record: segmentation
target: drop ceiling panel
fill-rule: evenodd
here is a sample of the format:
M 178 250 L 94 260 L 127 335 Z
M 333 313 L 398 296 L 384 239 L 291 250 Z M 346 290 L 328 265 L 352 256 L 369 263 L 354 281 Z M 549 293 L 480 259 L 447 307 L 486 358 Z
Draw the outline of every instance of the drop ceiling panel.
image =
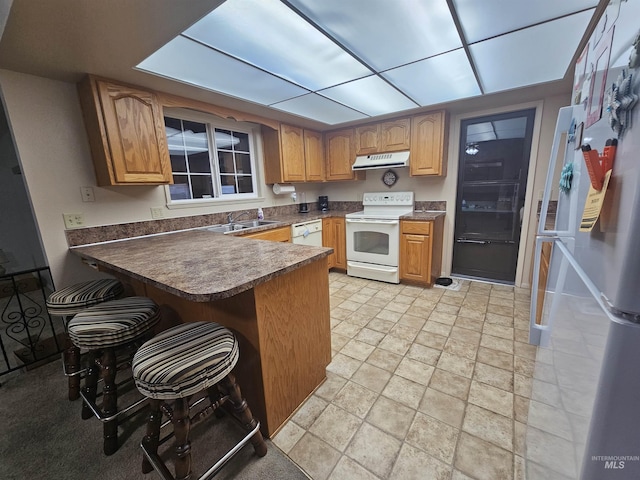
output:
M 482 94 L 480 90 L 466 55 L 462 48 L 454 51 L 384 72 L 383 76 L 416 101 L 423 106 L 435 104 L 462 98 L 466 98 Z
M 377 71 L 381 71 L 461 47 L 462 45 L 446 0 L 431 0 L 427 2 L 376 0 L 359 1 L 329 0 L 288 0 L 291 4 Z
M 462 25 L 466 41 L 472 43 L 525 27 L 598 6 L 598 0 L 532 0 L 528 1 L 504 0 L 453 0 L 457 12 Z
M 401 93 L 378 76 L 371 76 L 343 84 L 318 92 L 322 95 L 362 112 L 370 116 L 381 115 L 405 110 L 418 107 L 418 105 Z
M 369 75 L 373 73 L 340 47 L 278 0 L 231 0 L 223 4 L 186 31 L 185 35 L 275 74 L 311 90 L 316 90 Z
M 274 108 L 300 116 L 313 119 L 328 124 L 334 124 L 363 119 L 368 118 L 365 114 L 361 113 L 314 93 L 310 93 L 302 96 L 271 105 Z
M 138 69 L 228 95 L 267 105 L 302 94 L 307 93 L 307 90 L 222 54 L 184 37 L 177 37 L 138 65 Z
M 570 64 L 599 0 L 420 0 L 350 0 L 227 0 L 138 66 L 141 70 L 274 108 L 331 125 L 474 97 L 562 79 L 571 68 Z M 463 33 L 459 34 L 453 19 L 458 16 Z
M 484 89 L 485 93 L 491 93 L 529 85 L 557 80 L 563 78 L 578 45 L 593 14 L 593 10 L 576 14 L 471 45 L 470 49 Z

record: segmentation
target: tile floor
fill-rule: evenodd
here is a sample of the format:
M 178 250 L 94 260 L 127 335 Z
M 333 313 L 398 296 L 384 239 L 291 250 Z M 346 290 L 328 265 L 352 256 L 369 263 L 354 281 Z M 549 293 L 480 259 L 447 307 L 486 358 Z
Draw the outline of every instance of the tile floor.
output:
M 327 369 L 327 379 L 282 428 L 272 441 L 315 480 L 409 479 L 432 480 L 499 480 L 524 479 L 523 444 L 536 349 L 528 343 L 529 290 L 464 280 L 459 291 L 388 284 L 349 277 L 332 271 L 330 278 L 332 340 L 333 359 Z

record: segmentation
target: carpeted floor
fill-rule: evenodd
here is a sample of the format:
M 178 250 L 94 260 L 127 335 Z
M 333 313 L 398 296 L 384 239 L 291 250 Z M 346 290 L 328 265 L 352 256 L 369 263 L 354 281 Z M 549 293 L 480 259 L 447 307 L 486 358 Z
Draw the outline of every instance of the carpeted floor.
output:
M 141 453 L 139 443 L 144 433 L 144 415 L 138 415 L 119 429 L 120 448 L 114 455 L 107 457 L 102 453 L 102 423 L 94 418 L 82 421 L 80 417 L 81 401 L 69 402 L 66 398 L 66 379 L 62 376 L 60 359 L 31 371 L 0 378 L 0 417 L 2 424 L 0 431 L 0 477 L 4 480 L 28 480 L 53 479 L 78 480 L 124 480 L 143 479 L 154 480 L 161 478 L 154 472 L 143 476 L 140 469 Z M 268 454 L 262 458 L 255 456 L 251 444 L 245 446 L 222 470 L 215 478 L 221 480 L 238 479 L 308 480 L 307 476 L 271 442 L 267 440 Z M 225 452 L 231 442 L 242 437 L 242 429 L 230 419 L 217 420 L 211 417 L 192 431 L 193 478 L 197 478 Z

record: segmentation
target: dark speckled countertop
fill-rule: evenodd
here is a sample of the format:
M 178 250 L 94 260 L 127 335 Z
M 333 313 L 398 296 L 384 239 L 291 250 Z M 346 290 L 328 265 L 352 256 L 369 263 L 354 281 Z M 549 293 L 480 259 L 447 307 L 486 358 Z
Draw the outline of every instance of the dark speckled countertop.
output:
M 233 296 L 276 277 L 328 256 L 333 249 L 243 238 L 200 230 L 192 230 L 70 248 L 72 252 L 91 262 L 131 277 L 188 300 L 198 302 L 213 301 Z
M 432 221 L 441 216 L 443 216 L 447 213 L 444 211 L 415 211 L 413 212 L 402 216 L 401 219 L 408 220 Z

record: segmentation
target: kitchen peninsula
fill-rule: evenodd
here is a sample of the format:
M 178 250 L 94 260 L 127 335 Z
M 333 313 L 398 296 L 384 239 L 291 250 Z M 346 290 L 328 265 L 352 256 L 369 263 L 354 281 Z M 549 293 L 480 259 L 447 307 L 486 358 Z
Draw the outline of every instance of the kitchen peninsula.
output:
M 291 414 L 324 379 L 331 356 L 327 259 L 332 249 L 242 238 L 199 230 L 185 231 L 71 248 L 72 252 L 122 281 L 130 294 L 149 296 L 161 306 L 165 327 L 178 323 L 204 320 L 217 322 L 233 330 L 240 344 L 240 359 L 234 370 L 243 393 L 266 436 L 272 437 Z

